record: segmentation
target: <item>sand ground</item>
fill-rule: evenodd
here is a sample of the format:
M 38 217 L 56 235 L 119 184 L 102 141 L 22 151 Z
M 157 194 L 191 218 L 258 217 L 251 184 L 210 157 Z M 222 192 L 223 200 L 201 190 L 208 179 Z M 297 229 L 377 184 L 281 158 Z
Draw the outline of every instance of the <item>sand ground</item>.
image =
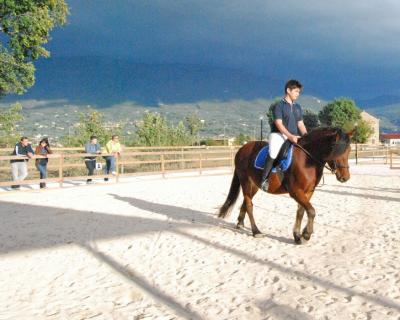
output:
M 137 177 L 123 183 L 51 190 L 1 194 L 0 199 L 0 319 L 308 319 L 400 319 L 400 171 L 391 171 L 382 166 L 364 166 L 352 170 L 353 175 L 347 183 L 341 184 L 331 175 L 326 175 L 325 184 L 317 189 L 312 201 L 316 209 L 315 233 L 306 245 L 293 245 L 292 233 L 297 204 L 287 196 L 274 196 L 259 192 L 254 199 L 256 222 L 266 238 L 254 239 L 249 230 L 239 231 L 234 229 L 241 197 L 229 218 L 222 220 L 216 218 L 216 209 L 224 202 L 231 180 L 231 175 L 162 179 L 158 177 Z

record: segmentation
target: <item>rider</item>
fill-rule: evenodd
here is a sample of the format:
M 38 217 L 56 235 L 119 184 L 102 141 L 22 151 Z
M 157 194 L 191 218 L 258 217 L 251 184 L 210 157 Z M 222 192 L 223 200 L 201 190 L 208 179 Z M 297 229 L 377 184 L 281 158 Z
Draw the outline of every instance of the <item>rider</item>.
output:
M 262 174 L 261 186 L 263 190 L 267 192 L 268 188 L 268 180 L 274 161 L 278 155 L 281 147 L 287 138 L 293 143 L 297 143 L 300 134 L 305 136 L 307 130 L 304 124 L 301 106 L 294 101 L 299 97 L 302 88 L 302 84 L 296 80 L 289 80 L 285 86 L 285 97 L 273 107 L 273 123 L 269 137 L 269 153 Z

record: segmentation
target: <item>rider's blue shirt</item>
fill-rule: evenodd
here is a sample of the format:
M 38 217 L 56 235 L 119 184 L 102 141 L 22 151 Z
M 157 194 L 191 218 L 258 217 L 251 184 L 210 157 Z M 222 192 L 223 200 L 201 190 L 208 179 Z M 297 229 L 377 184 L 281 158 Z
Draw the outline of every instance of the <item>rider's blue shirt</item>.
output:
M 303 120 L 303 116 L 301 107 L 299 104 L 295 103 L 292 105 L 288 103 L 284 98 L 273 108 L 273 120 L 281 119 L 284 126 L 291 134 L 295 135 L 299 135 L 299 132 L 297 122 Z M 274 122 L 271 129 L 271 132 L 280 132 Z

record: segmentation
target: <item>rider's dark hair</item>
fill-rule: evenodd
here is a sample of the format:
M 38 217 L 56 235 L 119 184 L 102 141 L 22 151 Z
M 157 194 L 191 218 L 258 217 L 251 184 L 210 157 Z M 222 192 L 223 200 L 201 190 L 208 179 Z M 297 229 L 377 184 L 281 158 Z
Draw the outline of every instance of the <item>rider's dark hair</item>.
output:
M 286 95 L 287 89 L 288 89 L 292 90 L 296 88 L 299 88 L 301 90 L 303 87 L 301 83 L 298 80 L 292 79 L 288 81 L 287 82 L 285 86 L 285 93 Z

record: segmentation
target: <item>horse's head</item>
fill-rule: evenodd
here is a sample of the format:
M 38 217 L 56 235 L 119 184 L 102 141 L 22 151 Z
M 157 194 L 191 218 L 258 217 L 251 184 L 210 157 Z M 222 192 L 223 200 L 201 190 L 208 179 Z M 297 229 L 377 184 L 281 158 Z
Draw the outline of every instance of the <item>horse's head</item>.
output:
M 337 180 L 341 182 L 347 182 L 350 178 L 349 166 L 348 159 L 351 148 L 350 145 L 350 139 L 354 132 L 344 133 L 342 130 L 338 129 L 336 134 L 333 139 L 332 144 L 332 150 L 327 160 L 327 162 L 332 171 L 336 176 Z

